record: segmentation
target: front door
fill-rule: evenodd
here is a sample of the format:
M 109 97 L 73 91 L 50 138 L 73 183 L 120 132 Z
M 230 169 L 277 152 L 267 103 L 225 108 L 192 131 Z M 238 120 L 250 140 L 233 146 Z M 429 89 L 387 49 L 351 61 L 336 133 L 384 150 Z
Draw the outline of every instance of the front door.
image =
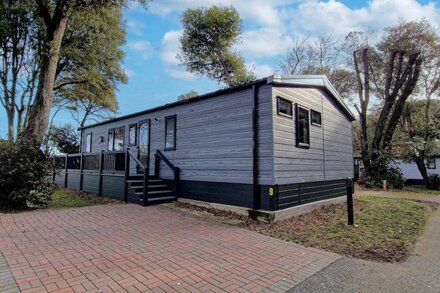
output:
M 139 132 L 138 137 L 138 149 L 139 153 L 138 154 L 140 162 L 148 169 L 150 156 L 149 157 L 150 149 L 150 120 L 139 121 L 138 128 Z M 142 172 L 142 169 L 137 171 Z

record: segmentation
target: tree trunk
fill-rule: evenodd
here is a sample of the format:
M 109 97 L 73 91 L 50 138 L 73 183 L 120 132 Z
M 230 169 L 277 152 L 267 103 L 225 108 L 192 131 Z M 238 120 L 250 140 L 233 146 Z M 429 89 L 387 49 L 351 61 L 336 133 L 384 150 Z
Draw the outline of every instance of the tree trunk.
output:
M 42 141 L 48 126 L 50 111 L 53 101 L 53 91 L 57 65 L 59 57 L 59 53 L 62 39 L 64 34 L 67 22 L 67 17 L 65 16 L 55 23 L 53 28 L 47 28 L 49 32 L 45 41 L 45 42 L 49 47 L 49 52 L 44 52 L 41 61 L 40 72 L 37 89 L 35 100 L 31 107 L 29 114 L 28 121 L 24 132 L 27 138 L 39 143 Z
M 227 65 L 225 57 L 222 51 L 220 50 L 219 49 L 217 53 L 218 55 L 223 68 L 223 73 L 227 83 L 230 88 L 231 86 L 232 88 L 233 84 L 231 76 L 228 65 Z
M 425 157 L 424 152 L 422 152 L 419 154 L 420 155 L 415 157 L 415 162 L 422 177 L 424 182 L 425 187 L 428 188 L 429 182 L 429 176 L 425 163 Z

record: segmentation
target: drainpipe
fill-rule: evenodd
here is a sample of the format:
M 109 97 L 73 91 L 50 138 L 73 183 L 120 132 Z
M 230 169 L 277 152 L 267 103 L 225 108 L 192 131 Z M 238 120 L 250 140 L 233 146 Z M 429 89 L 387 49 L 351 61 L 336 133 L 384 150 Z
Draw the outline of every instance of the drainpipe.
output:
M 260 192 L 258 184 L 258 85 L 254 84 L 252 87 L 253 98 L 252 101 L 252 117 L 253 143 L 252 147 L 253 161 L 252 167 L 253 165 L 253 210 L 256 210 L 260 208 Z

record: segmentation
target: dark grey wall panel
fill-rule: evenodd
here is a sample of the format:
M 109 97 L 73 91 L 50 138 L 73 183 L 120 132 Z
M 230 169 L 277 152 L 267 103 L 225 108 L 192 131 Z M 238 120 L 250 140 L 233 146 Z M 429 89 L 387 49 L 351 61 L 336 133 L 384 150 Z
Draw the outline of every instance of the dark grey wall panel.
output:
M 73 189 L 79 190 L 80 186 L 80 173 L 78 172 L 73 171 L 69 171 L 67 177 L 68 178 L 67 187 Z
M 250 184 L 229 183 L 194 181 L 185 181 L 181 181 L 179 189 L 180 191 L 178 197 L 209 202 L 252 208 L 252 185 Z
M 55 179 L 54 183 L 59 186 L 64 186 L 65 182 L 65 172 L 63 171 L 55 175 Z
M 279 185 L 278 188 L 278 201 L 277 206 L 279 210 L 308 203 L 337 197 L 346 196 L 346 182 L 344 178 L 343 180 L 332 180 L 315 182 L 299 183 Z
M 176 166 L 181 167 L 181 180 L 252 184 L 252 111 L 253 93 L 252 88 L 248 87 L 236 92 L 228 93 L 207 99 L 133 117 L 86 129 L 83 132 L 83 139 L 88 133 L 92 133 L 92 151 L 96 152 L 107 149 L 108 130 L 116 127 L 125 126 L 125 146 L 127 146 L 129 125 L 147 119 L 151 119 L 150 174 L 154 172 L 154 154 L 156 150 L 161 150 L 168 159 Z M 258 91 L 259 99 L 258 125 L 259 129 L 258 136 L 259 140 L 258 149 L 259 184 L 273 184 L 273 158 L 272 107 L 272 85 L 261 84 Z M 177 114 L 176 151 L 164 151 L 164 117 Z M 161 164 L 161 178 L 171 179 L 173 174 L 166 165 Z M 104 143 L 99 143 L 99 136 L 104 136 Z M 135 172 L 134 165 L 131 165 L 131 173 Z
M 124 177 L 115 176 L 103 175 L 102 182 L 103 189 L 102 192 L 103 196 L 104 196 L 120 200 L 123 200 L 125 183 L 124 181 Z
M 83 176 L 83 191 L 84 191 L 97 194 L 99 193 L 99 176 L 98 174 L 88 173 L 84 173 Z

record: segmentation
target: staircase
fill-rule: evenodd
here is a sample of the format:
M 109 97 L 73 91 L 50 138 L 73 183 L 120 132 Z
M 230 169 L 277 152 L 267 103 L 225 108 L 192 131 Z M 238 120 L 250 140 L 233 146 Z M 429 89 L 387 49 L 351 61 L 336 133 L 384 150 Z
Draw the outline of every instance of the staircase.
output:
M 149 176 L 148 181 L 148 190 L 146 198 L 146 202 L 144 203 L 144 175 L 137 175 L 135 176 L 130 176 L 127 181 L 129 189 L 130 189 L 129 193 L 134 194 L 134 198 L 139 204 L 146 205 L 150 205 L 171 202 L 177 199 L 175 195 L 173 191 L 167 184 L 164 180 L 160 179 L 155 176 Z

